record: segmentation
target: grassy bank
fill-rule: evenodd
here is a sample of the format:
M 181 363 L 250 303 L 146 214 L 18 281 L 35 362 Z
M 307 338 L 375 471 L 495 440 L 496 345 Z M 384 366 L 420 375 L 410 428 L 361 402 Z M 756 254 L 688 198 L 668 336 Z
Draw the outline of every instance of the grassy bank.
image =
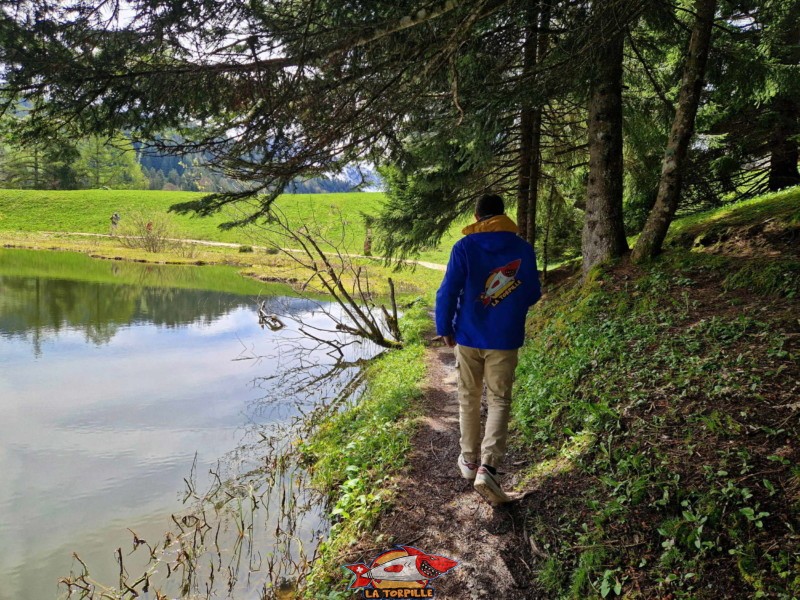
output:
M 256 285 L 280 283 L 299 288 L 311 278 L 311 272 L 301 267 L 287 254 L 245 247 L 246 252 L 242 252 L 239 247 L 219 247 L 188 244 L 161 252 L 150 252 L 140 248 L 128 248 L 111 238 L 74 236 L 62 233 L 42 233 L 0 232 L 0 246 L 26 250 L 50 250 L 85 254 L 90 257 L 144 263 L 174 265 L 208 265 L 232 267 L 230 275 L 239 274 L 253 280 Z M 415 268 L 407 267 L 399 271 L 387 266 L 380 259 L 356 258 L 350 262 L 354 269 L 362 268 L 370 282 L 370 289 L 380 295 L 388 293 L 388 277 L 393 278 L 399 298 L 413 298 L 439 283 L 442 272 L 422 267 Z M 343 279 L 348 286 L 354 285 L 352 270 L 348 269 Z M 323 291 L 311 281 L 306 287 L 307 291 L 318 293 Z M 211 281 L 215 275 L 210 270 L 199 278 Z M 231 276 L 226 275 L 221 278 L 230 283 Z M 232 292 L 243 285 L 237 282 Z M 341 261 L 333 260 L 334 264 L 341 265 Z
M 676 223 L 670 251 L 643 270 L 623 263 L 594 272 L 583 285 L 575 278 L 550 293 L 534 311 L 527 343 L 521 355 L 514 412 L 518 452 L 535 457 L 518 486 L 534 492 L 523 504 L 525 528 L 530 537 L 533 585 L 546 598 L 797 598 L 800 594 L 800 464 L 797 387 L 800 376 L 800 259 L 797 241 L 800 237 L 800 192 L 792 190 Z
M 406 464 L 417 411 L 413 402 L 421 395 L 421 387 L 426 370 L 422 332 L 429 327 L 428 308 L 422 303 L 418 303 L 404 314 L 401 324 L 406 342 L 405 348 L 385 354 L 368 367 L 363 392 L 342 411 L 328 418 L 304 446 L 303 452 L 312 476 L 312 484 L 328 496 L 332 524 L 329 537 L 319 548 L 319 557 L 313 564 L 307 582 L 306 597 L 331 599 L 349 597 L 343 592 L 342 567 L 347 561 L 346 550 L 372 528 L 378 516 L 393 500 L 392 477 L 401 471 Z
M 113 262 L 94 260 L 85 254 L 69 252 L 52 253 L 28 250 L 7 250 L 0 248 L 0 267 L 4 276 L 27 277 L 39 277 L 53 279 L 64 279 L 93 283 L 134 285 L 148 287 L 166 287 L 215 291 L 246 295 L 258 295 L 285 296 L 295 294 L 290 286 L 278 283 L 266 283 L 242 276 L 230 267 L 214 266 L 199 267 L 195 266 L 165 266 L 130 262 L 123 265 Z
M 291 257 L 265 246 L 293 247 L 293 243 L 284 237 L 253 226 L 226 231 L 219 229 L 219 224 L 237 217 L 232 211 L 201 219 L 167 212 L 174 203 L 200 198 L 203 194 L 182 192 L 95 190 L 59 191 L 0 190 L 0 245 L 13 248 L 58 250 L 84 253 L 97 258 L 166 264 L 221 265 L 236 267 L 241 274 L 263 282 L 280 282 L 301 286 L 311 277 L 311 273 L 301 268 Z M 358 254 L 362 252 L 366 233 L 364 215 L 377 215 L 384 199 L 381 193 L 343 193 L 339 194 L 283 195 L 277 201 L 277 207 L 284 212 L 291 227 L 318 227 L 321 234 L 336 239 L 337 250 Z M 131 247 L 123 240 L 106 237 L 110 228 L 110 214 L 118 211 L 122 217 L 117 233 L 126 233 L 126 222 L 138 215 L 146 221 L 150 219 L 167 227 L 170 237 L 241 245 L 237 247 L 178 244 L 157 253 Z M 378 259 L 354 258 L 354 269 L 363 268 L 370 280 L 370 288 L 380 295 L 388 292 L 387 278 L 392 277 L 401 297 L 414 297 L 437 285 L 441 277 L 440 271 L 424 268 L 396 272 Z M 422 260 L 444 262 L 458 232 L 454 228 L 452 238 L 437 249 L 426 253 Z M 347 275 L 343 278 L 350 285 L 354 283 L 354 277 Z M 92 236 L 72 235 L 81 233 L 101 234 Z

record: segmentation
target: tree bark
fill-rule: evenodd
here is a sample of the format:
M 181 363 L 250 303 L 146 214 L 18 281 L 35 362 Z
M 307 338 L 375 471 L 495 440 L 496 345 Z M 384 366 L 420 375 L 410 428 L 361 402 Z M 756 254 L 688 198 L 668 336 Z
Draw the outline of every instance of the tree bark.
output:
M 586 208 L 582 240 L 583 269 L 586 274 L 593 266 L 624 254 L 628 248 L 624 231 L 622 205 L 623 182 L 622 107 L 622 90 L 624 31 L 620 28 L 608 32 L 597 49 L 590 89 L 588 116 L 589 175 L 588 179 Z M 618 28 L 613 10 L 601 20 L 610 28 Z
M 528 224 L 525 238 L 531 245 L 535 245 L 537 233 L 537 217 L 539 190 L 539 184 L 541 177 L 541 142 L 542 108 L 537 106 L 531 113 L 531 158 L 528 197 Z
M 677 108 L 668 140 L 662 165 L 662 169 L 656 201 L 648 216 L 645 226 L 633 250 L 632 257 L 633 262 L 640 262 L 650 259 L 660 252 L 669 227 L 679 204 L 682 184 L 682 178 L 689 146 L 694 130 L 695 119 L 703 86 L 706 65 L 711 43 L 711 36 L 717 0 L 695 0 L 695 19 L 686 59 Z
M 798 171 L 800 124 L 800 102 L 794 94 L 784 91 L 775 97 L 770 108 L 776 117 L 769 141 L 770 163 L 768 186 L 771 191 L 776 191 L 789 186 L 800 184 L 800 175 Z M 780 23 L 776 23 L 773 27 L 778 28 L 779 45 L 773 49 L 772 56 L 780 65 L 793 66 L 800 63 L 800 5 L 795 1 Z
M 798 172 L 798 161 L 800 154 L 796 137 L 800 132 L 800 104 L 791 97 L 780 97 L 775 99 L 773 107 L 777 117 L 777 122 L 772 132 L 770 143 L 770 167 L 768 181 L 768 186 L 771 191 L 775 191 L 788 187 L 800 184 L 800 172 Z
M 517 215 L 518 235 L 524 239 L 528 239 L 529 226 L 535 227 L 535 215 L 532 221 L 529 216 L 531 187 L 531 176 L 534 162 L 533 137 L 533 118 L 534 108 L 523 104 L 520 115 L 520 147 L 517 198 Z M 531 76 L 532 69 L 536 66 L 537 58 L 536 54 L 537 48 L 538 34 L 539 0 L 528 0 L 527 15 L 527 24 L 523 49 L 523 76 Z
M 545 224 L 545 233 L 542 248 L 543 246 L 543 260 L 542 277 L 543 281 L 547 281 L 547 273 L 549 258 L 549 244 L 550 238 L 554 198 L 556 190 L 555 186 L 551 186 L 550 192 L 547 204 L 547 216 Z
M 532 167 L 532 110 L 528 108 L 522 108 L 520 119 L 520 146 L 517 203 L 517 217 L 518 235 L 524 239 L 528 239 L 528 234 L 530 183 Z
M 519 235 L 534 246 L 536 239 L 536 226 L 539 185 L 541 177 L 541 134 L 543 109 L 540 105 L 532 107 L 524 107 L 521 112 L 520 127 L 521 134 L 518 197 L 518 217 Z M 523 71 L 529 73 L 538 65 L 547 50 L 548 37 L 545 32 L 549 26 L 552 9 L 552 0 L 541 0 L 541 6 L 537 1 L 535 9 L 531 8 L 528 18 L 529 27 L 526 37 Z M 531 87 L 536 86 L 536 75 L 531 78 Z
M 538 231 L 536 227 L 538 206 L 539 191 L 542 169 L 542 156 L 541 151 L 543 106 L 539 105 L 534 108 L 532 116 L 532 139 L 531 143 L 532 153 L 531 173 L 529 190 L 528 213 L 529 224 L 527 230 L 527 241 L 534 247 Z M 547 50 L 549 41 L 547 31 L 549 27 L 552 10 L 552 0 L 542 0 L 536 56 L 537 65 L 541 62 Z

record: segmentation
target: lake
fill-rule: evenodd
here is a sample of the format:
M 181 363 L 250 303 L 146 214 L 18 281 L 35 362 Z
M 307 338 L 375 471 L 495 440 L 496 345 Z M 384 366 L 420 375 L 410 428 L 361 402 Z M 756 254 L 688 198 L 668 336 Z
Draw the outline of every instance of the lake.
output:
M 147 566 L 139 551 L 130 556 L 135 537 L 154 546 L 179 524 L 172 516 L 202 505 L 203 489 L 248 489 L 255 508 L 246 518 L 221 509 L 208 525 L 218 529 L 214 546 L 246 554 L 248 577 L 235 580 L 236 598 L 259 597 L 279 569 L 265 566 L 280 552 L 294 553 L 273 531 L 286 511 L 273 510 L 278 500 L 261 486 L 261 474 L 269 471 L 266 453 L 285 442 L 298 413 L 338 395 L 355 372 L 351 368 L 305 390 L 303 382 L 324 372 L 331 361 L 324 348 L 308 345 L 298 331 L 298 321 L 325 327 L 330 323 L 318 301 L 290 297 L 288 288 L 260 285 L 224 268 L 163 266 L 94 260 L 82 255 L 0 249 L 0 582 L 0 598 L 42 600 L 66 593 L 56 584 L 61 577 L 84 572 L 74 553 L 88 566 L 92 580 L 118 586 L 120 555 L 130 579 Z M 283 495 L 287 486 L 306 502 L 304 514 L 292 517 L 290 540 L 309 552 L 326 529 L 317 504 L 305 497 L 301 475 L 291 472 L 278 475 Z M 259 326 L 256 308 L 262 300 L 267 311 L 281 314 L 285 327 L 277 332 Z M 220 574 L 233 562 L 223 551 L 208 562 L 218 561 Z M 180 566 L 180 555 L 171 549 L 172 568 Z M 192 573 L 191 584 L 202 588 L 202 579 Z M 165 578 L 163 565 L 153 577 Z

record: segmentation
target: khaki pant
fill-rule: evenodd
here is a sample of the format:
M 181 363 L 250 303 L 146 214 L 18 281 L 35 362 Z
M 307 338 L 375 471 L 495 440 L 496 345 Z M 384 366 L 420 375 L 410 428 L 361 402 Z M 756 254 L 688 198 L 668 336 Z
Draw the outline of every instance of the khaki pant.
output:
M 458 393 L 460 410 L 461 450 L 466 462 L 478 462 L 495 467 L 500 465 L 505 455 L 513 381 L 518 358 L 518 350 L 487 350 L 458 345 L 455 349 L 456 363 L 458 374 Z M 484 382 L 487 391 L 488 415 L 482 444 L 480 437 L 480 408 Z

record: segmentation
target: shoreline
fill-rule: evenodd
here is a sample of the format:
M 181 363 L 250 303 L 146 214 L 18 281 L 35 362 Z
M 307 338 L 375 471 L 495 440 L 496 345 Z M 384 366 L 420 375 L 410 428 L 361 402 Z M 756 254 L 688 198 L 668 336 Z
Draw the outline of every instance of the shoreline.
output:
M 225 266 L 235 269 L 240 276 L 264 283 L 277 283 L 293 286 L 304 285 L 314 294 L 326 293 L 324 289 L 313 287 L 313 273 L 300 267 L 292 257 L 293 249 L 272 250 L 266 247 L 197 240 L 179 240 L 179 248 L 156 253 L 124 246 L 108 234 L 65 232 L 46 232 L 0 231 L 0 247 L 11 249 L 82 253 L 96 259 L 160 265 L 189 266 Z M 347 270 L 348 264 L 364 269 L 377 296 L 387 294 L 389 290 L 387 282 L 390 277 L 394 280 L 399 298 L 414 297 L 424 293 L 441 278 L 441 271 L 421 265 L 399 269 L 385 265 L 382 258 L 356 255 L 343 255 L 342 262 L 338 263 L 344 273 L 343 280 L 348 284 L 355 284 L 355 279 Z

